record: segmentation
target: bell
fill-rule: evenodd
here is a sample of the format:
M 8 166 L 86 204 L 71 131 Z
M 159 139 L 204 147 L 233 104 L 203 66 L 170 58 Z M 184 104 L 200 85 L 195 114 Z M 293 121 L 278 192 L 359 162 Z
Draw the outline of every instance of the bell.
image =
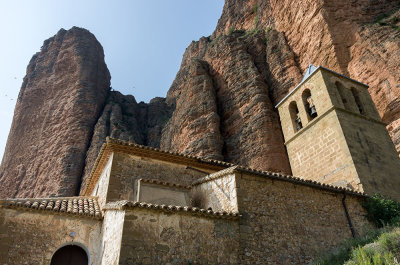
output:
M 316 105 L 312 105 L 311 107 L 310 105 L 310 116 L 312 117 L 316 117 L 317 116 L 317 112 L 315 106 Z
M 303 126 L 302 125 L 301 119 L 302 118 L 298 117 L 295 119 L 296 123 L 296 129 L 298 132 L 301 128 L 302 129 Z
M 315 116 L 316 118 L 317 114 L 315 106 L 313 102 L 313 100 L 311 96 L 310 95 L 307 99 L 308 104 L 309 108 L 309 112 L 310 116 L 314 118 Z

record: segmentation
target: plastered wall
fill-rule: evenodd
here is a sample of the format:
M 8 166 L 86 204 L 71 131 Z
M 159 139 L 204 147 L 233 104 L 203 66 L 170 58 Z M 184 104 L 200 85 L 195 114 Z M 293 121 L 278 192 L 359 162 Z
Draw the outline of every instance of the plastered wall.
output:
M 110 177 L 112 166 L 113 159 L 113 155 L 114 154 L 110 155 L 109 159 L 101 174 L 96 186 L 93 191 L 91 195 L 93 196 L 97 196 L 99 205 L 101 208 L 105 205 L 107 196 L 108 188 Z
M 125 212 L 120 210 L 106 210 L 105 213 L 104 219 L 102 227 L 102 233 L 103 235 L 101 245 L 102 249 L 101 258 L 102 256 L 101 265 L 114 265 L 119 264 L 119 260 L 120 254 L 122 237 Z
M 160 211 L 134 208 L 133 210 L 127 210 L 124 224 L 120 260 L 120 264 L 239 264 L 237 253 L 238 253 L 238 228 L 237 221 L 211 218 L 206 218 L 183 213 L 177 213 L 171 214 Z
M 238 212 L 236 186 L 236 180 L 235 173 L 222 173 L 218 172 L 208 176 L 206 181 L 197 184 L 193 186 L 191 193 L 192 200 L 199 204 L 199 207 L 206 209 L 210 207 L 215 211 L 219 211 Z
M 90 264 L 96 265 L 100 263 L 101 221 L 87 218 L 79 218 L 68 216 L 51 214 L 47 213 L 43 214 L 35 211 L 25 211 L 0 208 L 0 264 L 7 264 L 11 265 L 18 264 L 49 264 L 53 253 L 60 247 L 67 244 L 77 244 L 87 249 L 90 254 Z M 75 239 L 69 236 L 70 232 L 75 232 Z

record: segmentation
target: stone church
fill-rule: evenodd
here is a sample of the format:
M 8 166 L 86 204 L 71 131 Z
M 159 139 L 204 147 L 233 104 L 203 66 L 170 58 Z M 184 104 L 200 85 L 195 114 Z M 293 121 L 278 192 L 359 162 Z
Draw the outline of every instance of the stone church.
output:
M 302 81 L 277 105 L 293 176 L 257 170 L 224 162 L 168 152 L 110 138 L 103 145 L 89 179 L 86 183 L 80 196 L 43 198 L 5 199 L 0 201 L 0 264 L 217 264 L 307 264 L 319 254 L 337 247 L 344 239 L 357 236 L 370 226 L 361 203 L 369 195 L 380 193 L 400 201 L 399 185 L 400 160 L 367 90 L 367 86 L 323 67 L 310 66 Z

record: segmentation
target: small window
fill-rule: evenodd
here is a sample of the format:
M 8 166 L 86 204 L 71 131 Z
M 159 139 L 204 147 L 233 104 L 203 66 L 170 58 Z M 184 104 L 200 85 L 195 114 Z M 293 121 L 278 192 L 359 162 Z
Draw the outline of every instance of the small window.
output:
M 365 115 L 365 112 L 362 104 L 360 98 L 359 91 L 356 89 L 352 87 L 351 90 L 352 93 L 356 103 L 358 109 L 360 114 Z
M 294 130 L 294 132 L 300 131 L 299 130 L 303 127 L 300 116 L 299 115 L 299 111 L 297 107 L 297 103 L 294 101 L 290 103 L 289 108 L 290 115 L 292 122 Z
M 318 116 L 315 105 L 312 98 L 311 91 L 308 89 L 307 89 L 303 91 L 302 98 L 305 109 L 307 113 L 308 120 L 310 121 L 316 117 Z

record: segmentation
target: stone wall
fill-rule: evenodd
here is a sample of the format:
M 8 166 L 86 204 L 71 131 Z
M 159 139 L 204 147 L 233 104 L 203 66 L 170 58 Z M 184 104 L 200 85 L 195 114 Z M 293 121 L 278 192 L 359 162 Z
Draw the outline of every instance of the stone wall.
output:
M 182 213 L 166 213 L 161 211 L 135 208 L 126 211 L 121 248 L 120 264 L 240 264 L 237 258 L 238 248 L 238 224 L 236 220 L 218 219 L 201 217 L 190 214 Z
M 332 104 L 336 107 L 348 110 L 348 111 L 359 114 L 359 110 L 353 94 L 351 90 L 353 88 L 358 92 L 359 98 L 364 112 L 363 115 L 377 121 L 381 121 L 381 119 L 373 101 L 368 91 L 368 87 L 358 82 L 333 73 L 324 69 L 321 71 L 326 89 L 329 93 Z M 343 102 L 342 96 L 346 100 L 346 102 Z
M 332 249 L 338 246 L 343 240 L 352 236 L 342 203 L 343 194 L 291 183 L 242 173 L 238 173 L 237 178 L 239 211 L 241 215 L 239 226 L 240 251 L 239 256 L 240 264 L 308 264 L 318 253 Z M 370 227 L 364 217 L 365 213 L 359 203 L 362 198 L 347 195 L 346 202 L 351 220 L 357 233 L 361 232 L 364 227 Z
M 356 168 L 361 183 L 365 192 L 371 195 L 379 193 L 400 201 L 400 195 L 397 188 L 400 187 L 400 160 L 395 149 L 395 147 L 388 134 L 384 124 L 371 121 L 366 119 L 362 116 L 352 115 L 346 112 L 338 111 L 340 122 Z
M 400 199 L 396 187 L 400 185 L 400 178 L 398 174 L 400 170 L 400 162 L 394 146 L 385 127 L 380 118 L 366 86 L 348 78 L 323 68 L 319 68 L 285 100 L 278 106 L 290 162 L 293 175 L 320 182 L 350 188 L 370 194 L 381 193 L 395 199 Z M 306 88 L 311 91 L 312 98 L 317 110 L 318 116 L 312 119 L 307 115 L 303 95 Z M 290 107 L 296 102 L 303 126 L 298 132 L 293 121 L 296 116 Z
M 337 116 L 333 108 L 335 104 L 343 104 L 339 96 L 337 95 L 337 91 L 326 85 L 324 76 L 325 70 L 316 70 L 308 80 L 297 88 L 279 107 L 280 118 L 285 138 L 285 142 L 293 175 L 313 180 L 338 186 L 349 187 L 362 190 L 352 159 Z M 308 114 L 304 103 L 303 94 L 307 89 L 311 92 L 312 98 L 316 108 L 318 116 L 311 120 Z M 296 132 L 293 116 L 290 112 L 290 105 L 296 102 L 303 128 Z
M 62 215 L 57 215 L 46 212 L 40 212 L 0 208 L 0 264 L 49 264 L 53 254 L 59 247 L 69 244 L 77 244 L 86 248 L 90 254 L 90 264 L 99 264 L 101 235 L 101 221 L 87 218 L 80 218 Z M 75 239 L 69 236 L 70 232 L 75 232 Z
M 326 85 L 321 71 L 317 71 L 312 74 L 305 83 L 301 84 L 288 98 L 280 103 L 278 108 L 282 129 L 286 143 L 292 139 L 298 133 L 295 128 L 294 123 L 293 125 L 291 114 L 290 116 L 289 106 L 292 102 L 296 102 L 300 117 L 302 122 L 303 128 L 307 127 L 309 123 L 313 123 L 312 122 L 306 112 L 305 106 L 302 97 L 303 91 L 310 90 L 318 115 L 320 115 L 328 110 L 332 105 L 331 97 L 326 88 Z
M 336 113 L 333 110 L 323 117 L 317 117 L 312 125 L 307 126 L 298 132 L 298 136 L 293 138 L 287 145 L 287 149 L 293 174 L 300 177 L 334 185 L 353 188 L 363 188 L 359 185 L 359 179 L 342 131 Z
M 137 180 L 141 178 L 146 179 L 162 180 L 162 181 L 184 185 L 190 185 L 193 181 L 202 177 L 207 174 L 190 169 L 186 169 L 186 166 L 181 164 L 175 164 L 158 160 L 121 153 L 114 153 L 113 164 L 110 179 L 107 197 L 107 202 L 122 200 L 135 200 L 134 193 Z

